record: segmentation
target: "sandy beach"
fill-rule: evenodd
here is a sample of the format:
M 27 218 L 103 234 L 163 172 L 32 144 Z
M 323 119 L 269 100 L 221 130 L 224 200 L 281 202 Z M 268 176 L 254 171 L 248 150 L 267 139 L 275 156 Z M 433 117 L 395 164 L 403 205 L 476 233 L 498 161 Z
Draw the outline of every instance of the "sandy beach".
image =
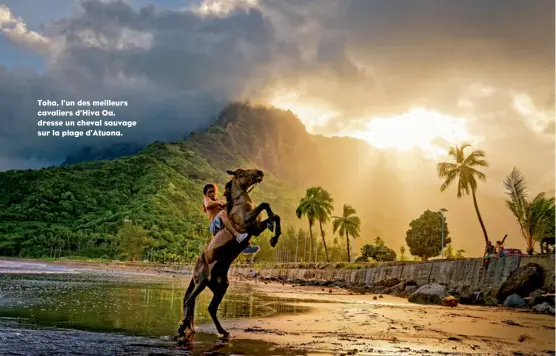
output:
M 264 339 L 286 346 L 313 351 L 364 355 L 381 354 L 395 355 L 431 353 L 512 355 L 523 354 L 554 354 L 555 343 L 554 316 L 535 314 L 527 310 L 511 310 L 506 308 L 460 305 L 455 308 L 413 304 L 404 299 L 390 296 L 358 295 L 338 289 L 307 287 L 248 281 L 268 294 L 277 296 L 298 299 L 311 299 L 312 312 L 302 315 L 284 316 L 255 320 L 243 320 L 225 324 L 236 338 Z M 212 325 L 202 325 L 203 331 L 213 330 Z M 323 303 L 314 303 L 315 299 Z
M 253 354 L 252 345 L 261 344 L 268 350 L 272 343 L 274 350 L 288 350 L 287 354 L 312 355 L 414 355 L 418 354 L 483 355 L 554 355 L 555 341 L 555 316 L 534 313 L 527 309 L 516 309 L 462 305 L 453 308 L 449 307 L 413 304 L 404 299 L 388 295 L 358 294 L 339 288 L 301 286 L 231 277 L 231 287 L 250 288 L 250 293 L 257 291 L 282 302 L 310 308 L 308 312 L 268 316 L 259 318 L 225 319 L 221 323 L 233 336 L 230 340 L 222 341 L 218 355 L 227 354 Z M 135 271 L 112 265 L 57 263 L 47 263 L 35 261 L 12 261 L 4 261 L 3 272 L 34 273 L 38 270 L 59 273 L 91 271 L 104 274 L 137 274 L 152 278 L 183 280 L 184 292 L 190 276 L 143 270 Z M 216 330 L 212 322 L 196 323 L 197 331 L 195 338 L 209 344 L 217 340 Z M 285 351 L 276 351 L 268 354 L 286 355 Z M 76 342 L 83 342 L 84 337 L 78 336 Z M 178 351 L 171 346 L 173 354 Z M 227 348 L 230 353 L 221 353 Z M 95 339 L 87 335 L 86 340 Z M 17 338 L 12 338 L 13 342 L 17 343 Z

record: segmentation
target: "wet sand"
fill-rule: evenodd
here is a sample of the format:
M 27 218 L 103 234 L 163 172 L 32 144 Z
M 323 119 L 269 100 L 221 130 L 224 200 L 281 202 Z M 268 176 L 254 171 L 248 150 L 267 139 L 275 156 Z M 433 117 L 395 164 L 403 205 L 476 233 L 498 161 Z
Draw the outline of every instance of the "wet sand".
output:
M 555 317 L 548 315 L 535 314 L 527 310 L 521 311 L 498 307 L 483 307 L 460 305 L 455 308 L 413 304 L 404 299 L 385 295 L 381 298 L 375 295 L 355 295 L 343 290 L 317 287 L 305 287 L 250 281 L 267 294 L 296 299 L 310 298 L 312 302 L 306 305 L 315 311 L 305 315 L 281 316 L 265 319 L 229 322 L 225 325 L 235 337 L 264 340 L 308 351 L 342 352 L 361 355 L 384 354 L 392 355 L 419 354 L 491 354 L 495 355 L 542 354 L 554 354 L 555 342 Z M 211 325 L 202 325 L 204 331 L 215 330 Z M 322 300 L 322 304 L 313 301 Z
M 454 308 L 411 304 L 405 299 L 385 295 L 381 298 L 376 295 L 359 295 L 337 288 L 303 287 L 284 284 L 232 278 L 230 283 L 248 283 L 251 288 L 297 305 L 311 308 L 311 312 L 292 315 L 280 315 L 262 318 L 231 320 L 222 320 L 222 324 L 234 337 L 229 341 L 219 341 L 212 323 L 197 324 L 197 333 L 190 349 L 177 348 L 165 339 L 159 347 L 160 339 L 133 339 L 114 335 L 112 342 L 116 355 L 125 350 L 135 354 L 197 354 L 194 349 L 205 355 L 309 355 L 313 354 L 391 355 L 437 354 L 468 355 L 530 355 L 555 354 L 555 316 L 536 314 L 528 310 L 460 305 Z M 19 335 L 28 335 L 30 340 L 75 338 L 73 344 L 82 346 L 96 337 L 76 331 L 54 337 L 42 332 L 32 332 L 20 326 L 9 326 L 11 331 L 0 332 L 0 343 L 9 341 L 16 345 L 31 345 Z M 33 269 L 33 265 L 19 264 L 19 271 Z M 120 273 L 117 268 L 102 266 L 104 270 Z M 175 275 L 186 283 L 190 276 Z M 96 334 L 100 337 L 98 343 L 112 338 Z M 64 272 L 80 270 L 73 266 Z M 5 269 L 12 269 L 14 264 L 8 263 Z

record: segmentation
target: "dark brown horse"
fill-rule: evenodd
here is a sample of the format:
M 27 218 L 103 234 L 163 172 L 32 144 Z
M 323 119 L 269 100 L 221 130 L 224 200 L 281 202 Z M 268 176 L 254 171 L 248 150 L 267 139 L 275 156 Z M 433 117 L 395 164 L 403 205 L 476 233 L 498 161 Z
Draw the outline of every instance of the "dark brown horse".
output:
M 256 207 L 248 193 L 248 189 L 263 181 L 263 171 L 253 169 L 247 170 L 239 169 L 235 171 L 226 171 L 232 176 L 232 180 L 226 184 L 225 196 L 228 215 L 238 232 L 248 232 L 249 236 L 242 243 L 238 243 L 230 231 L 224 228 L 214 236 L 198 258 L 194 268 L 192 278 L 183 300 L 184 318 L 178 329 L 178 338 L 182 339 L 194 335 L 194 313 L 196 297 L 207 287 L 213 292 L 213 298 L 208 307 L 209 313 L 219 333 L 226 337 L 230 334 L 222 327 L 217 317 L 218 307 L 226 293 L 229 284 L 228 279 L 228 271 L 230 266 L 248 244 L 252 236 L 258 236 L 268 228 L 275 233 L 270 242 L 271 246 L 275 247 L 281 234 L 280 218 L 272 212 L 268 203 L 262 203 Z M 261 220 L 260 214 L 263 210 L 267 212 L 268 219 Z

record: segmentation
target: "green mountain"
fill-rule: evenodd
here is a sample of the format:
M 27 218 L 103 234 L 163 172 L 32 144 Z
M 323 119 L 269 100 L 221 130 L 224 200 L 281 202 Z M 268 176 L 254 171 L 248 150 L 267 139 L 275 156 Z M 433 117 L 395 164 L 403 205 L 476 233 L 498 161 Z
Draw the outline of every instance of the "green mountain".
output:
M 299 119 L 288 111 L 236 102 L 223 109 L 215 123 L 204 132 L 193 133 L 184 140 L 172 143 L 155 142 L 135 154 L 111 160 L 93 161 L 36 170 L 11 171 L 0 173 L 0 255 L 33 257 L 69 255 L 126 259 L 131 258 L 148 258 L 152 260 L 192 260 L 209 237 L 208 222 L 201 209 L 202 187 L 208 182 L 217 182 L 221 188 L 229 178 L 225 170 L 240 168 L 257 168 L 265 171 L 265 180 L 253 190 L 252 195 L 256 202 L 267 201 L 282 218 L 285 233 L 276 251 L 267 246 L 266 235 L 255 241 L 262 246 L 259 258 L 290 258 L 298 248 L 301 257 L 309 247 L 303 234 L 297 234 L 287 227 L 308 228 L 307 221 L 295 218 L 294 211 L 306 188 L 320 185 L 332 194 L 336 216 L 345 203 L 352 205 L 361 219 L 361 238 L 353 240 L 353 251 L 358 252 L 360 247 L 380 236 L 388 246 L 396 250 L 404 244 L 409 222 L 428 209 L 446 208 L 455 248 L 464 248 L 470 254 L 481 254 L 483 237 L 470 198 L 457 199 L 454 190 L 441 193 L 434 162 L 426 160 L 417 152 L 401 152 L 375 149 L 360 140 L 338 137 L 331 138 L 308 134 Z M 489 183 L 480 187 L 478 198 L 484 220 L 493 239 L 509 234 L 508 243 L 520 249 L 522 242 L 513 217 L 505 207 L 501 182 L 489 177 Z M 341 256 L 344 240 L 333 235 L 329 224 L 324 225 L 331 256 Z M 321 261 L 320 231 L 318 225 L 313 229 L 315 249 Z M 111 157 L 112 153 L 104 152 L 91 156 L 99 158 Z
M 127 258 L 121 247 L 126 244 L 138 245 L 141 252 L 157 260 L 185 258 L 191 260 L 208 238 L 208 221 L 201 210 L 202 188 L 207 182 L 216 182 L 221 186 L 229 179 L 225 169 L 258 168 L 265 170 L 265 181 L 251 193 L 256 202 L 268 201 L 275 212 L 296 223 L 293 212 L 302 192 L 299 188 L 311 166 L 302 164 L 303 160 L 292 160 L 293 166 L 287 164 L 299 149 L 311 149 L 304 126 L 289 112 L 237 103 L 228 106 L 222 111 L 217 123 L 206 132 L 193 134 L 185 140 L 172 143 L 155 142 L 134 155 L 111 160 L 95 161 L 36 170 L 11 171 L 0 173 L 0 255 L 39 257 L 65 254 L 112 258 Z M 132 232 L 123 226 L 127 224 L 133 225 Z

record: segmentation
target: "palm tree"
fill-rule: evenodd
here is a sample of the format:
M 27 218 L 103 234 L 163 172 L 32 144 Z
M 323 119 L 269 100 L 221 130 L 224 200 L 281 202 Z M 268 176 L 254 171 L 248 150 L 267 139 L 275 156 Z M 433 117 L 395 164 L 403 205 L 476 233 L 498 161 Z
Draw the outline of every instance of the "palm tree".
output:
M 346 235 L 347 253 L 347 259 L 350 263 L 350 255 L 349 238 L 350 234 L 353 238 L 359 237 L 360 231 L 360 218 L 356 216 L 356 210 L 348 204 L 344 204 L 343 208 L 343 212 L 341 217 L 334 217 L 333 224 L 333 229 L 334 233 L 339 230 L 340 235 Z
M 328 222 L 330 218 L 330 215 L 333 209 L 332 203 L 333 203 L 330 193 L 325 190 L 321 187 L 314 187 L 307 189 L 306 196 L 302 198 L 298 207 L 296 210 L 296 214 L 298 218 L 302 218 L 303 216 L 307 216 L 309 222 L 309 226 L 311 245 L 311 255 L 313 251 L 312 246 L 312 230 L 315 220 L 318 220 L 326 256 L 327 262 L 329 262 L 329 256 L 324 234 L 322 224 Z
M 527 190 L 525 178 L 519 170 L 514 167 L 512 171 L 505 179 L 504 185 L 509 198 L 506 202 L 507 207 L 510 209 L 517 219 L 522 235 L 526 242 L 528 254 L 532 254 L 534 250 L 534 245 L 535 241 L 540 241 L 546 237 L 554 237 L 549 235 L 553 235 L 555 214 L 555 202 L 554 197 L 547 198 L 544 193 L 538 194 L 530 203 L 527 199 Z
M 315 203 L 314 208 L 315 212 L 315 216 L 319 223 L 320 230 L 327 261 L 329 263 L 329 256 L 325 236 L 322 225 L 329 222 L 330 218 L 333 208 L 333 200 L 329 192 L 325 190 L 321 187 L 317 187 L 313 188 L 310 188 L 308 193 L 315 198 Z
M 488 245 L 488 235 L 481 216 L 477 202 L 476 195 L 476 191 L 478 187 L 477 179 L 486 182 L 486 175 L 475 168 L 478 167 L 488 167 L 488 163 L 485 159 L 485 152 L 481 150 L 473 150 L 469 155 L 465 156 L 464 153 L 465 148 L 470 147 L 470 144 L 465 143 L 460 146 L 450 147 L 448 154 L 454 158 L 455 162 L 442 162 L 437 164 L 438 177 L 445 179 L 440 188 L 441 193 L 444 191 L 457 179 L 457 197 L 460 198 L 464 195 L 471 192 L 476 213 L 484 235 L 485 241 L 485 245 Z
M 308 220 L 309 226 L 310 248 L 309 246 L 310 254 L 309 261 L 311 261 L 313 253 L 312 243 L 313 239 L 312 230 L 314 224 L 315 218 L 315 214 L 312 208 L 311 200 L 307 197 L 302 198 L 299 205 L 296 210 L 296 215 L 300 220 L 304 216 L 306 216 Z
M 400 249 L 400 260 L 402 261 L 406 260 L 405 259 L 404 255 L 406 251 L 405 246 L 401 246 Z

